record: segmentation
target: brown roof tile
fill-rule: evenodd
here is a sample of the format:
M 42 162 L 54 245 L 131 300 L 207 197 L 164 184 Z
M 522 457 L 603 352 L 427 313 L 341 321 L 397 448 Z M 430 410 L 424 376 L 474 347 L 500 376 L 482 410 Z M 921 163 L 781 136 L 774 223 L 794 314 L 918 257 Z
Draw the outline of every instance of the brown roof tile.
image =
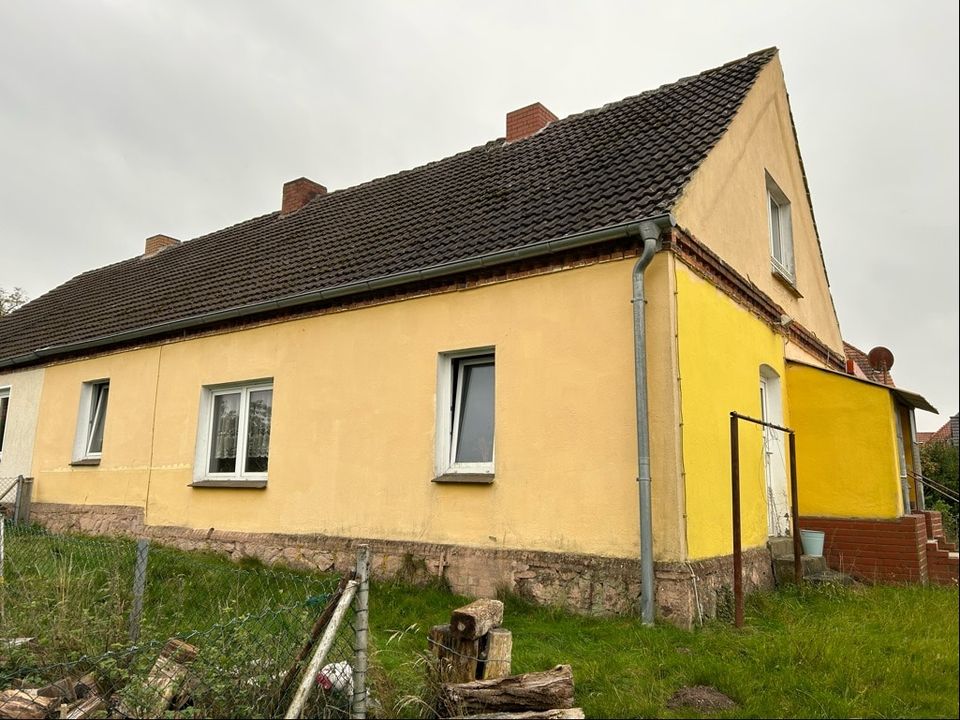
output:
M 690 177 L 725 131 L 761 69 L 777 54 L 770 48 L 704 73 L 597 109 L 556 121 L 531 137 L 507 145 L 502 138 L 435 163 L 315 198 L 292 215 L 267 214 L 167 249 L 151 257 L 137 257 L 79 275 L 0 320 L 0 362 L 47 347 L 79 342 L 176 320 L 465 259 L 655 215 L 670 210 Z

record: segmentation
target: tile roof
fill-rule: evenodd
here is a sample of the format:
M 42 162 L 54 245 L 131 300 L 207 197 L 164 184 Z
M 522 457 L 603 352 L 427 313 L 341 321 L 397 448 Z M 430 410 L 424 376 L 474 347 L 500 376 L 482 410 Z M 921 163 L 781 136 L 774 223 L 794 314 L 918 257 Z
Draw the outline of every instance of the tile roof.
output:
M 758 75 L 777 52 L 773 47 L 673 84 L 554 122 L 532 137 L 507 144 L 502 138 L 437 162 L 315 198 L 297 212 L 282 218 L 278 212 L 251 219 L 144 258 L 139 256 L 79 275 L 0 320 L 0 362 L 47 347 L 84 341 L 186 318 L 474 257 L 656 215 L 672 208 L 690 177 L 723 134 Z
M 891 386 L 895 386 L 892 376 L 889 371 L 884 372 L 874 369 L 871 365 L 867 354 L 855 346 L 845 341 L 844 342 L 844 349 L 847 359 L 854 362 L 866 378 L 875 382 Z

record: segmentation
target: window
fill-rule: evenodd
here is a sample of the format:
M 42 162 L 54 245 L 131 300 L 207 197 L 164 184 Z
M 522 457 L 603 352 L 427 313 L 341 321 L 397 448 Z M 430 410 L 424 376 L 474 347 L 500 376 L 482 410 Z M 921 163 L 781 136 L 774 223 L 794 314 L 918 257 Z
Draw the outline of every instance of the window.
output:
M 437 479 L 469 479 L 475 481 L 492 481 L 494 469 L 495 359 L 491 349 L 441 354 L 438 371 L 437 451 Z
M 772 271 L 795 285 L 795 276 L 791 213 L 791 204 L 785 195 L 771 178 L 767 174 L 767 199 Z
M 10 387 L 0 388 L 0 459 L 2 459 L 5 431 L 6 430 L 10 393 Z
M 265 484 L 268 472 L 273 393 L 272 383 L 268 381 L 257 381 L 245 384 L 204 388 L 198 430 L 198 449 L 195 467 L 195 484 Z
M 81 393 L 73 455 L 73 463 L 78 464 L 98 464 L 102 454 L 110 385 L 108 380 L 98 380 L 83 383 Z

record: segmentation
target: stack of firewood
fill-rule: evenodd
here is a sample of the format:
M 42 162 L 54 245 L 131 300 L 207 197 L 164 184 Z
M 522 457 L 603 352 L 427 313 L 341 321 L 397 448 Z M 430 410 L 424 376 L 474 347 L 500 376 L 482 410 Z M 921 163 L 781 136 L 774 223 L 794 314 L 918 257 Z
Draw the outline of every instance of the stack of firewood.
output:
M 0 718 L 13 718 L 27 720 L 54 717 L 83 719 L 91 717 L 106 706 L 93 673 L 78 678 L 72 677 L 65 677 L 49 685 L 38 688 L 13 688 L 0 691 Z
M 452 612 L 451 623 L 432 627 L 428 641 L 429 649 L 437 661 L 436 668 L 440 683 L 438 710 L 441 716 L 478 718 L 559 718 L 584 718 L 583 710 L 574 706 L 572 668 L 568 665 L 559 665 L 548 671 L 511 676 L 512 633 L 501 625 L 503 618 L 503 602 L 482 598 Z

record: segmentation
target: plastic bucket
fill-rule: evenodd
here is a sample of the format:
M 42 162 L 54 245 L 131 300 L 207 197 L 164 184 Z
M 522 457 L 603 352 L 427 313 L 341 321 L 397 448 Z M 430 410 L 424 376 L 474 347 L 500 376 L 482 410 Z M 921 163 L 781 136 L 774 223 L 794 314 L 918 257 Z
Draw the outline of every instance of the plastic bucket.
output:
M 804 555 L 817 556 L 822 556 L 825 536 L 824 531 L 808 530 L 801 529 L 800 532 L 803 551 Z

